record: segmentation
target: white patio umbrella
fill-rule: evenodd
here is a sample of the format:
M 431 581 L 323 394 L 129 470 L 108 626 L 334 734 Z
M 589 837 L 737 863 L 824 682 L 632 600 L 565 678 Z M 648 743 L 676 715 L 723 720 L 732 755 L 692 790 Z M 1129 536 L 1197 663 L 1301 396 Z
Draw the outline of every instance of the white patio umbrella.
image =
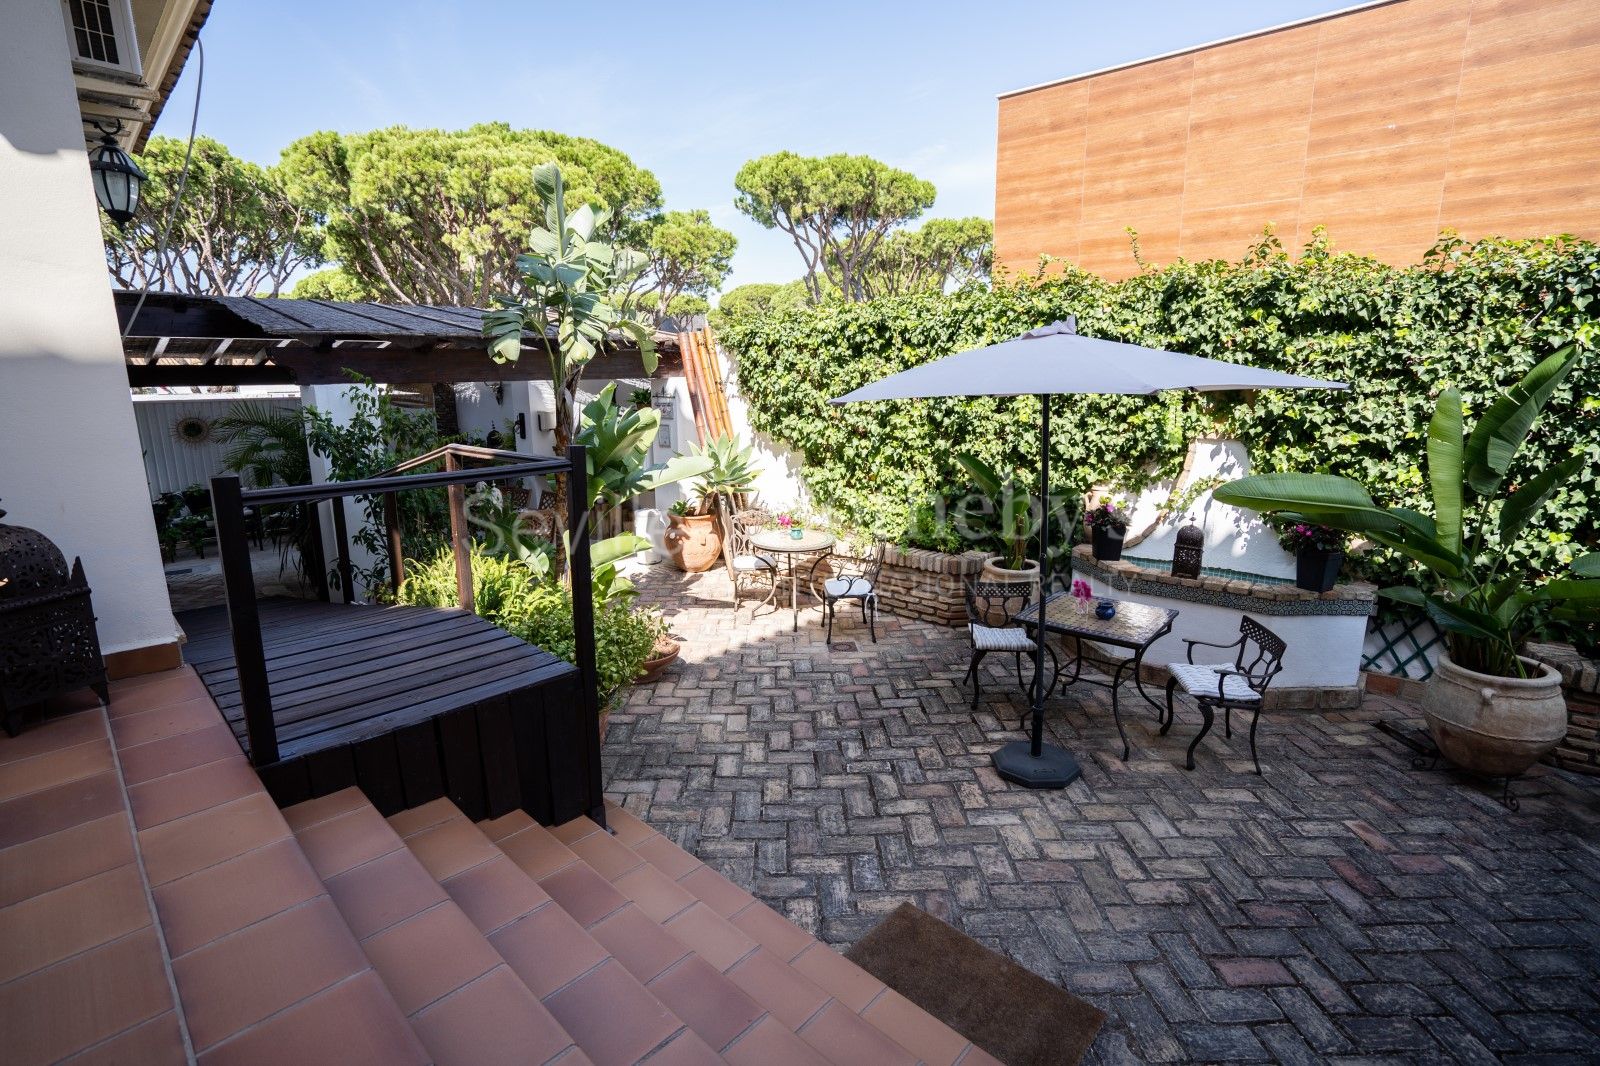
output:
M 1217 391 L 1274 388 L 1347 388 L 1342 384 L 1210 359 L 1077 335 L 1073 317 L 997 344 L 960 353 L 883 378 L 830 401 L 835 404 L 894 399 L 987 395 L 996 396 L 1037 395 L 1041 401 L 1040 499 L 1047 502 L 1050 435 L 1050 397 L 1057 394 L 1115 394 L 1148 395 L 1167 390 Z M 1043 743 L 1045 627 L 1036 626 L 1037 646 L 1032 693 L 1031 743 L 1014 742 L 1001 747 L 991 758 L 1004 779 L 1032 788 L 1064 788 L 1081 774 L 1077 761 L 1068 751 Z M 1049 506 L 1041 508 L 1039 602 L 1045 601 L 1049 579 Z

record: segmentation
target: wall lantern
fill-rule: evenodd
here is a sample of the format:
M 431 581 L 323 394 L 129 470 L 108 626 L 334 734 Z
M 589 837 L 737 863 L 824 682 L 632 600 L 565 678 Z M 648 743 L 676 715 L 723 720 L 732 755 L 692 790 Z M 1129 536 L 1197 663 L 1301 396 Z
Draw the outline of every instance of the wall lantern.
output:
M 102 136 L 100 143 L 90 152 L 90 165 L 96 198 L 100 206 L 120 229 L 125 229 L 136 213 L 146 175 L 131 158 L 116 142 L 115 135 L 121 131 L 121 122 L 110 128 L 96 124 Z

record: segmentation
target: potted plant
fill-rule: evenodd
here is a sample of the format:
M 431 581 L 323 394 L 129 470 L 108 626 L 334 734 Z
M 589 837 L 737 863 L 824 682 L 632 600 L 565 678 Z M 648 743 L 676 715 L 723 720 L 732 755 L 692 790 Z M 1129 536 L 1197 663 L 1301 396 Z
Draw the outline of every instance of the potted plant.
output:
M 210 514 L 212 508 L 210 492 L 208 487 L 199 483 L 194 483 L 183 489 L 181 494 L 184 504 L 190 515 Z
M 722 554 L 721 516 L 724 502 L 750 492 L 760 471 L 752 465 L 753 449 L 740 447 L 732 435 L 721 435 L 704 444 L 691 446 L 692 457 L 709 465 L 693 484 L 693 493 L 699 505 L 694 509 L 680 514 L 675 507 L 669 515 L 669 527 L 663 538 L 669 559 L 679 568 L 691 573 L 705 572 L 715 566 Z
M 162 558 L 165 563 L 175 562 L 177 558 L 177 552 L 178 546 L 182 539 L 182 532 L 174 524 L 168 523 L 160 528 L 158 537 Z
M 1342 566 L 1348 535 L 1344 531 L 1317 524 L 1297 522 L 1284 525 L 1279 531 L 1279 541 L 1283 548 L 1296 556 L 1296 588 L 1319 593 L 1328 592 L 1333 588 Z
M 679 656 L 682 646 L 680 642 L 672 638 L 664 629 L 656 635 L 650 655 L 643 664 L 636 683 L 640 684 L 651 683 L 658 679 Z
M 1440 395 L 1428 430 L 1427 467 L 1433 506 L 1431 518 L 1407 507 L 1382 507 L 1355 481 L 1326 474 L 1274 473 L 1247 477 L 1215 490 L 1217 501 L 1361 534 L 1417 563 L 1426 581 L 1383 589 L 1382 596 L 1423 610 L 1446 634 L 1447 647 L 1425 689 L 1422 711 L 1442 755 L 1464 768 L 1498 776 L 1517 775 L 1559 743 L 1568 726 L 1558 672 L 1521 654 L 1522 644 L 1548 618 L 1581 623 L 1600 617 L 1600 552 L 1580 556 L 1571 565 L 1571 575 L 1537 585 L 1509 549 L 1546 502 L 1587 464 L 1581 455 L 1553 464 L 1506 492 L 1501 491 L 1515 456 L 1545 403 L 1581 358 L 1571 344 L 1551 355 L 1487 407 L 1469 435 L 1464 434 L 1461 397 L 1453 387 Z
M 1124 537 L 1129 524 L 1129 517 L 1115 502 L 1108 499 L 1085 512 L 1084 523 L 1090 534 L 1093 558 L 1104 561 L 1115 561 L 1121 558 Z
M 985 560 L 981 576 L 988 581 L 1038 581 L 1038 562 L 1027 557 L 1028 537 L 1031 525 L 1031 498 L 1014 472 L 1003 475 L 996 469 L 970 453 L 959 453 L 954 457 L 972 479 L 984 502 L 984 531 L 987 539 L 1002 549 Z M 970 510 L 964 510 L 963 517 L 971 519 Z

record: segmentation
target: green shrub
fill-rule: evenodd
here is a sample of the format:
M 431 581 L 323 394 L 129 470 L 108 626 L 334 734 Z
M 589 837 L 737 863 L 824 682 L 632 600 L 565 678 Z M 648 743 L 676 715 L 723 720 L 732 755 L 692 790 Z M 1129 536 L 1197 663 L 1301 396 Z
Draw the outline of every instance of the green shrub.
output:
M 511 633 L 571 663 L 576 660 L 570 593 L 559 583 L 539 580 L 523 563 L 511 557 L 486 555 L 475 545 L 472 555 L 474 605 L 476 613 Z M 657 613 L 614 604 L 595 604 L 595 635 L 599 697 L 602 707 L 637 676 L 665 627 Z M 454 556 L 447 547 L 427 562 L 407 562 L 407 575 L 397 595 L 398 602 L 413 605 L 446 607 L 458 604 Z
M 1051 465 L 1075 492 L 1106 482 L 1128 491 L 1178 473 L 1188 440 L 1221 434 L 1247 443 L 1256 471 L 1322 471 L 1385 487 L 1385 504 L 1428 508 L 1422 465 L 1427 421 L 1439 387 L 1458 386 L 1470 411 L 1481 407 L 1551 351 L 1572 340 L 1591 348 L 1599 335 L 1600 245 L 1575 239 L 1441 241 L 1421 265 L 1398 268 L 1332 250 L 1320 233 L 1295 260 L 1267 236 L 1241 262 L 1180 262 L 1113 283 L 1073 269 L 1043 281 L 736 316 L 720 335 L 735 356 L 753 427 L 798 453 L 812 499 L 844 522 L 895 537 L 911 530 L 935 543 L 949 535 L 925 504 L 931 496 L 959 495 L 970 480 L 955 458 L 964 451 L 999 469 L 1038 470 L 1038 401 L 1032 397 L 949 399 L 830 406 L 826 400 L 889 374 L 1075 314 L 1080 333 L 1351 383 L 1351 391 L 1057 398 Z M 1517 482 L 1573 453 L 1585 456 L 1587 474 L 1551 500 L 1538 529 L 1530 529 L 1510 550 L 1539 572 L 1555 573 L 1600 535 L 1600 361 L 1590 358 L 1557 392 L 1510 475 Z M 1385 585 L 1404 580 L 1404 561 L 1385 551 L 1358 564 Z

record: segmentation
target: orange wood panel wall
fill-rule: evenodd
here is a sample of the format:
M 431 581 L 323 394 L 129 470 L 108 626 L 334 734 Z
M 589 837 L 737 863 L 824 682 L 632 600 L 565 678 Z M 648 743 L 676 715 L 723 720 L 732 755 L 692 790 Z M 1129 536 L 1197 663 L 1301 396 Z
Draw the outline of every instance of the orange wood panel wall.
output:
M 1125 229 L 1136 228 L 1145 260 L 1239 258 L 1268 222 L 1293 252 L 1322 224 L 1336 247 L 1399 264 L 1416 262 L 1447 226 L 1465 235 L 1527 237 L 1566 233 L 1600 238 L 1600 0 L 1401 0 L 1005 97 L 1000 100 L 995 219 L 997 260 L 1010 271 L 1032 272 L 1041 254 L 1057 255 L 1104 276 L 1122 278 L 1136 271 Z

